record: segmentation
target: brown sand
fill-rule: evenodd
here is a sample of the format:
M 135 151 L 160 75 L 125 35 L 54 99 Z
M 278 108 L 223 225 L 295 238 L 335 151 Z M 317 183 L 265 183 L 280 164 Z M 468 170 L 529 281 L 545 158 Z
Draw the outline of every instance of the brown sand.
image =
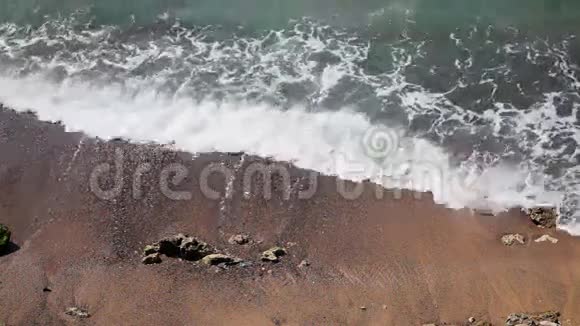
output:
M 269 201 L 254 193 L 248 200 L 243 195 L 240 173 L 236 174 L 232 198 L 211 200 L 200 194 L 198 179 L 201 170 L 212 162 L 232 167 L 241 162 L 238 154 L 205 154 L 196 158 L 150 145 L 133 145 L 120 141 L 106 143 L 64 131 L 61 125 L 38 122 L 35 117 L 1 109 L 0 122 L 0 222 L 10 226 L 18 251 L 0 257 L 0 321 L 10 325 L 94 324 L 99 325 L 418 325 L 429 322 L 464 324 L 469 316 L 501 325 L 510 312 L 561 310 L 565 325 L 580 325 L 580 240 L 562 233 L 538 229 L 516 210 L 498 217 L 480 216 L 468 210 L 453 211 L 434 204 L 426 193 L 420 201 L 407 191 L 397 200 L 388 192 L 382 200 L 375 199 L 375 185 L 365 183 L 365 193 L 357 200 L 346 200 L 337 193 L 335 177 L 318 177 L 318 190 L 314 198 L 283 200 L 278 190 Z M 142 246 L 178 231 L 195 235 L 230 253 L 255 263 L 251 266 L 222 269 L 168 258 L 158 265 L 140 264 Z M 115 148 L 124 149 L 124 187 L 121 195 L 110 201 L 98 199 L 89 189 L 89 174 L 100 163 L 113 161 Z M 193 189 L 192 200 L 172 201 L 161 194 L 158 181 L 161 168 L 175 162 L 183 163 L 189 168 L 189 178 L 171 189 Z M 520 232 L 530 239 L 549 232 L 560 240 L 557 244 L 528 242 L 525 246 L 504 247 L 498 240 L 504 232 Z M 274 245 L 285 245 L 290 253 L 277 264 L 260 263 L 257 258 L 260 251 Z M 138 163 L 151 162 L 154 168 L 143 176 L 143 196 L 135 199 L 131 182 Z M 260 242 L 244 246 L 228 244 L 227 239 L 235 233 L 247 233 Z M 86 307 L 92 316 L 82 322 L 63 313 L 70 306 Z M 295 191 L 303 184 L 308 171 L 290 167 Z M 214 174 L 210 184 L 217 190 L 224 188 L 224 179 Z M 298 265 L 305 257 L 312 265 L 299 269 Z M 245 156 L 244 166 L 261 159 Z

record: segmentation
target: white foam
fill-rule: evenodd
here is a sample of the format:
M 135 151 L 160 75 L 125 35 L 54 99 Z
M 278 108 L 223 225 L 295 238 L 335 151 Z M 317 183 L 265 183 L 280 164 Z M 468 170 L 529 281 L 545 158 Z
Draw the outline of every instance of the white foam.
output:
M 63 121 L 69 130 L 83 131 L 90 135 L 104 138 L 123 137 L 139 142 L 155 141 L 161 143 L 174 142 L 178 148 L 193 152 L 208 152 L 215 151 L 232 152 L 243 151 L 284 161 L 293 161 L 297 166 L 353 180 L 372 179 L 388 187 L 401 187 L 420 191 L 429 190 L 433 192 L 436 202 L 455 208 L 470 207 L 491 209 L 498 211 L 519 205 L 526 206 L 534 205 L 529 195 L 540 195 L 545 202 L 546 197 L 541 186 L 526 183 L 526 175 L 515 167 L 499 166 L 482 171 L 455 168 L 450 165 L 448 155 L 440 148 L 424 140 L 407 138 L 398 131 L 373 125 L 365 115 L 346 109 L 330 112 L 308 112 L 299 106 L 283 112 L 266 104 L 254 104 L 247 102 L 218 102 L 210 100 L 195 102 L 188 98 L 165 97 L 152 90 L 142 90 L 138 93 L 124 94 L 123 88 L 112 85 L 98 88 L 78 82 L 67 82 L 56 84 L 37 77 L 18 78 L 0 77 L 0 102 L 18 110 L 34 109 L 42 120 Z M 388 160 L 378 160 L 368 153 L 368 147 L 363 146 L 364 137 L 375 130 L 397 136 L 390 139 Z
M 579 236 L 580 234 L 580 223 L 567 223 L 569 224 L 564 224 L 558 225 L 558 228 L 561 230 L 565 231 L 570 234 L 575 236 Z
M 455 105 L 447 95 L 457 88 L 468 87 L 460 76 L 451 90 L 437 93 L 406 80 L 405 69 L 416 64 L 423 55 L 421 42 L 393 46 L 391 55 L 394 68 L 379 75 L 368 75 L 359 64 L 370 56 L 370 42 L 361 42 L 357 35 L 306 20 L 290 24 L 288 28 L 252 38 L 235 38 L 216 42 L 205 34 L 176 25 L 162 36 L 114 43 L 116 27 L 111 26 L 96 30 L 76 30 L 66 20 L 49 22 L 36 30 L 10 24 L 0 25 L 0 51 L 9 64 L 0 66 L 4 75 L 0 80 L 0 101 L 15 108 L 36 110 L 42 120 L 63 120 L 68 128 L 104 138 L 121 136 L 137 141 L 175 142 L 180 148 L 194 152 L 219 151 L 241 151 L 293 161 L 299 166 L 354 180 L 372 178 L 386 186 L 432 191 L 437 202 L 453 207 L 474 207 L 491 209 L 497 211 L 516 206 L 528 207 L 539 203 L 560 204 L 567 218 L 580 220 L 580 166 L 565 169 L 564 174 L 542 175 L 553 162 L 575 162 L 579 149 L 572 153 L 564 146 L 554 146 L 554 140 L 562 137 L 580 144 L 580 134 L 575 123 L 580 108 L 576 103 L 568 117 L 559 116 L 553 103 L 559 93 L 545 93 L 545 99 L 524 110 L 517 109 L 510 103 L 494 102 L 495 108 L 481 113 Z M 326 112 L 318 104 L 347 103 L 341 97 L 348 80 L 371 87 L 386 111 L 392 98 L 397 98 L 409 122 L 426 116 L 430 122 L 423 132 L 445 140 L 460 130 L 476 137 L 491 126 L 495 136 L 516 149 L 507 148 L 493 160 L 486 162 L 476 147 L 460 168 L 452 167 L 444 150 L 424 140 L 402 138 L 395 141 L 397 150 L 390 153 L 386 162 L 382 156 L 372 158 L 361 144 L 367 134 L 377 128 L 386 136 L 399 131 L 373 125 L 366 116 L 345 108 L 332 108 L 340 111 Z M 307 110 L 299 106 L 285 111 L 262 102 L 291 103 L 282 93 L 288 83 L 303 86 L 310 94 L 303 99 L 310 104 Z M 557 59 L 552 73 L 563 73 L 577 89 L 579 82 L 569 68 L 563 46 L 556 44 L 547 54 Z M 528 41 L 505 48 L 497 48 L 498 54 L 529 54 Z M 468 46 L 471 36 L 458 33 L 449 36 L 461 50 L 471 53 Z M 519 151 L 527 153 L 518 166 L 499 164 Z M 48 51 L 30 55 L 29 48 L 45 43 Z M 458 62 L 460 71 L 472 66 L 473 56 Z M 493 78 L 482 78 L 479 83 L 490 83 L 498 87 Z M 567 198 L 562 199 L 560 192 L 546 192 L 546 188 L 566 192 Z M 313 54 L 332 56 L 332 60 L 316 58 Z M 229 99 L 217 102 L 211 97 L 221 98 L 226 93 Z M 244 102 L 239 99 L 256 99 L 260 103 Z M 109 84 L 111 80 L 123 81 L 120 85 Z M 527 55 L 525 60 L 534 61 L 535 56 Z M 34 77 L 35 73 L 54 77 Z M 49 80 L 65 80 L 61 85 Z M 76 48 L 74 52 L 58 50 Z

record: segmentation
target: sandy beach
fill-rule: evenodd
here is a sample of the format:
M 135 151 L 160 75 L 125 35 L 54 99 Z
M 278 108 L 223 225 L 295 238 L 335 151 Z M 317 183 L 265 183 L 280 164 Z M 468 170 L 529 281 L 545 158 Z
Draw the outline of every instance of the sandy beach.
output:
M 38 121 L 33 114 L 19 114 L 3 107 L 0 118 L 0 221 L 12 230 L 13 251 L 0 257 L 0 321 L 7 325 L 232 325 L 420 325 L 428 323 L 466 325 L 469 317 L 503 326 L 507 315 L 518 312 L 560 311 L 563 325 L 580 325 L 580 240 L 558 231 L 538 228 L 518 209 L 494 217 L 467 210 L 452 210 L 433 204 L 429 194 L 418 195 L 408 192 L 385 191 L 383 198 L 377 200 L 375 184 L 364 183 L 364 192 L 355 200 L 346 200 L 337 190 L 336 178 L 316 175 L 317 189 L 310 199 L 297 198 L 312 173 L 281 163 L 237 153 L 211 153 L 194 156 L 154 144 L 135 145 L 121 140 L 106 142 L 63 131 L 65 126 Z M 145 265 L 141 263 L 143 246 L 178 232 L 194 235 L 222 251 L 248 262 L 242 266 L 219 267 L 165 257 L 161 264 Z M 249 165 L 256 163 L 278 164 L 289 172 L 291 188 L 288 201 L 284 197 L 284 179 L 274 174 L 271 199 L 265 199 L 257 187 L 247 194 L 241 175 Z M 117 194 L 109 199 L 99 198 L 91 185 L 91 175 L 101 163 L 114 163 L 119 149 L 123 156 L 122 183 Z M 160 185 L 160 173 L 171 163 L 187 167 L 187 176 L 175 184 L 170 183 L 171 191 L 187 191 L 191 198 L 169 199 Z M 200 185 L 203 169 L 212 164 L 231 169 L 235 174 L 230 180 L 215 173 L 206 178 L 209 187 L 220 194 L 217 199 L 209 198 Z M 275 264 L 258 260 L 259 253 L 275 245 L 286 247 L 288 254 Z M 499 241 L 504 233 L 523 233 L 527 244 L 507 247 Z M 64 313 L 71 306 L 86 308 L 91 317 L 80 320 Z M 252 241 L 244 246 L 227 242 L 234 234 L 247 234 Z M 103 190 L 113 187 L 113 170 L 98 181 Z M 556 243 L 532 241 L 547 233 L 560 240 Z M 135 185 L 135 172 L 146 162 L 149 168 Z M 258 187 L 265 181 L 258 173 L 251 178 Z M 298 266 L 306 259 L 310 266 Z

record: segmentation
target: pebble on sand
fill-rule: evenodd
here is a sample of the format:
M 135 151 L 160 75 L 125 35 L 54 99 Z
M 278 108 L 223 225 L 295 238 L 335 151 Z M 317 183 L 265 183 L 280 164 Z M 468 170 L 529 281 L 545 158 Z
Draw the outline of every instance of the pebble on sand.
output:
M 509 246 L 516 244 L 522 245 L 525 244 L 525 238 L 523 235 L 519 234 L 515 233 L 517 234 L 506 234 L 502 236 L 501 240 L 504 245 Z
M 250 238 L 248 235 L 244 234 L 237 234 L 231 236 L 228 241 L 231 244 L 235 244 L 242 245 L 247 244 L 250 242 Z
M 142 263 L 147 265 L 152 264 L 158 264 L 162 262 L 162 260 L 159 253 L 152 253 L 142 258 Z
M 73 317 L 80 318 L 88 318 L 91 316 L 90 315 L 86 309 L 84 309 L 76 307 L 70 307 L 66 309 L 65 314 L 66 314 Z
M 519 313 L 510 314 L 507 318 L 505 324 L 507 326 L 534 326 L 538 325 L 547 326 L 560 326 L 560 313 L 556 311 L 549 311 L 535 314 Z
M 228 255 L 222 254 L 211 254 L 202 258 L 202 263 L 206 265 L 216 265 L 223 264 L 230 265 L 239 263 L 241 260 L 235 258 Z
M 287 254 L 287 252 L 285 248 L 281 247 L 274 247 L 264 251 L 261 255 L 261 261 L 278 262 L 279 258 Z
M 554 244 L 555 244 L 559 241 L 558 239 L 546 234 L 547 235 L 543 235 L 534 240 L 534 242 L 538 243 L 540 242 L 544 242 L 548 241 Z
M 299 264 L 298 267 L 301 268 L 309 267 L 312 264 L 306 259 L 302 260 Z

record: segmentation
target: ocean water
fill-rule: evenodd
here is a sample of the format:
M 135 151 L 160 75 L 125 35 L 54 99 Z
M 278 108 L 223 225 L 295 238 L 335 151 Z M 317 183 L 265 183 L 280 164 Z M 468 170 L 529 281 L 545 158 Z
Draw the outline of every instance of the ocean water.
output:
M 498 210 L 556 204 L 562 216 L 558 227 L 580 235 L 580 41 L 576 38 L 580 25 L 580 2 L 572 0 L 466 1 L 453 0 L 377 1 L 330 0 L 310 1 L 255 0 L 79 1 L 17 1 L 0 0 L 0 102 L 18 110 L 34 110 L 42 120 L 62 120 L 68 128 L 101 137 L 123 137 L 139 142 L 174 143 L 176 147 L 193 152 L 241 151 L 293 162 L 298 166 L 354 180 L 371 179 L 386 186 L 432 191 L 437 202 L 455 208 L 468 207 Z

